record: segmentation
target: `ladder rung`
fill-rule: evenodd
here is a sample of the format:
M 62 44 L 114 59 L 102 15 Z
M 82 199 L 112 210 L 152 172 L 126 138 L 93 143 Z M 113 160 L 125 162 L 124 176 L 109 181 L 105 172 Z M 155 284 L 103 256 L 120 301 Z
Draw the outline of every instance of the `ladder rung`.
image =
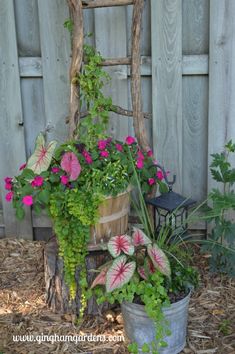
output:
M 107 66 L 124 65 L 131 65 L 131 57 L 124 57 L 122 58 L 108 58 L 104 59 L 100 65 L 103 66 Z
M 83 0 L 82 3 L 83 9 L 99 8 L 103 7 L 122 6 L 126 5 L 130 5 L 134 4 L 134 0 Z

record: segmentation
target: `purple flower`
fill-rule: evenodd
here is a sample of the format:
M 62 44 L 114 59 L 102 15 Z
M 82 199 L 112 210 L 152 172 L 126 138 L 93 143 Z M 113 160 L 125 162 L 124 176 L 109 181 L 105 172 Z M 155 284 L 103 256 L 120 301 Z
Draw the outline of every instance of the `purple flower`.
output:
M 109 152 L 105 150 L 106 151 L 101 151 L 100 154 L 100 156 L 107 158 L 109 156 Z
M 60 178 L 61 182 L 63 185 L 67 185 L 67 184 L 69 181 L 69 177 L 65 175 L 62 175 Z
M 6 194 L 5 199 L 7 202 L 11 202 L 11 201 L 13 197 L 14 193 L 12 191 L 10 192 L 9 192 Z
M 42 186 L 44 182 L 44 178 L 41 176 L 36 176 L 32 182 L 31 183 L 32 186 L 34 187 L 38 187 Z
M 28 205 L 26 206 L 31 206 L 33 203 L 33 197 L 31 195 L 27 195 L 23 197 L 22 200 L 23 204 Z

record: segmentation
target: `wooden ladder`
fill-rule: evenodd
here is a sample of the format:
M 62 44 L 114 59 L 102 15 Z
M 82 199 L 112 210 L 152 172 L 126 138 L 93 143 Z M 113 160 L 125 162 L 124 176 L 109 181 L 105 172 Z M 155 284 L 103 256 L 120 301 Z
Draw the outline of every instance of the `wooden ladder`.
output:
M 70 70 L 70 81 L 71 83 L 70 98 L 69 134 L 72 139 L 77 125 L 82 115 L 80 111 L 79 88 L 79 82 L 74 85 L 74 79 L 80 71 L 83 58 L 83 42 L 84 38 L 83 19 L 83 10 L 96 8 L 129 5 L 133 5 L 132 30 L 132 36 L 131 57 L 119 58 L 112 58 L 104 59 L 101 66 L 130 65 L 131 81 L 131 85 L 132 111 L 130 111 L 118 106 L 113 106 L 113 112 L 117 113 L 124 116 L 133 116 L 133 124 L 136 138 L 142 149 L 146 151 L 150 149 L 147 137 L 144 121 L 145 118 L 151 118 L 150 114 L 142 112 L 141 95 L 141 66 L 140 45 L 141 23 L 142 15 L 144 4 L 144 0 L 67 0 L 70 10 L 74 26 L 73 29 L 72 56 Z

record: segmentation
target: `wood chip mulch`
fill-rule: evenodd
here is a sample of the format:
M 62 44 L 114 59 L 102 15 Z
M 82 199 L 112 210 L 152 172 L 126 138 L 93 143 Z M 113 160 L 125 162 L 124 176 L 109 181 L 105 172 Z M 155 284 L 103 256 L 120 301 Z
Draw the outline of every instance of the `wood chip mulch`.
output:
M 34 335 L 34 339 L 39 335 L 56 335 L 60 336 L 71 335 L 96 335 L 117 336 L 121 339 L 124 334 L 121 315 L 119 310 L 113 311 L 108 311 L 101 316 L 91 317 L 86 317 L 81 327 L 77 326 L 73 315 L 66 315 L 54 314 L 46 307 L 44 295 L 43 250 L 44 244 L 40 242 L 32 242 L 23 240 L 3 239 L 0 243 L 0 354 L 32 354 L 65 353 L 71 354 L 84 353 L 90 354 L 127 353 L 127 340 L 105 342 L 100 340 L 94 341 L 84 340 L 77 343 L 71 342 L 54 342 L 44 341 L 40 344 L 36 341 L 31 342 L 13 341 L 13 336 Z M 182 354 L 207 354 L 211 353 L 226 354 L 235 354 L 235 281 L 224 276 L 213 275 L 208 272 L 207 257 L 198 255 L 200 250 L 196 249 L 195 262 L 201 272 L 201 285 L 193 295 L 190 303 L 187 345 Z

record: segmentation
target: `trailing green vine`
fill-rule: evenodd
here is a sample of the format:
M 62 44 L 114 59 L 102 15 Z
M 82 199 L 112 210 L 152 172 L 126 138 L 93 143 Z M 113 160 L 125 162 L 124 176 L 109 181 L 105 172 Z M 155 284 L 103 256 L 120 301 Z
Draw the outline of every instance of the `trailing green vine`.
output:
M 87 253 L 87 246 L 90 236 L 90 226 L 95 224 L 98 219 L 98 207 L 103 199 L 101 196 L 91 191 L 86 193 L 82 192 L 76 188 L 74 189 L 66 189 L 63 194 L 59 191 L 54 191 L 50 197 L 50 212 L 54 225 L 54 229 L 59 242 L 59 255 L 64 259 L 64 269 L 65 281 L 69 287 L 71 299 L 75 299 L 77 286 L 75 275 L 77 266 L 79 269 L 79 285 L 81 290 L 80 307 L 80 317 L 82 317 L 85 309 L 88 292 L 87 291 L 87 284 L 85 260 Z M 87 203 L 87 198 L 89 198 L 90 203 Z

